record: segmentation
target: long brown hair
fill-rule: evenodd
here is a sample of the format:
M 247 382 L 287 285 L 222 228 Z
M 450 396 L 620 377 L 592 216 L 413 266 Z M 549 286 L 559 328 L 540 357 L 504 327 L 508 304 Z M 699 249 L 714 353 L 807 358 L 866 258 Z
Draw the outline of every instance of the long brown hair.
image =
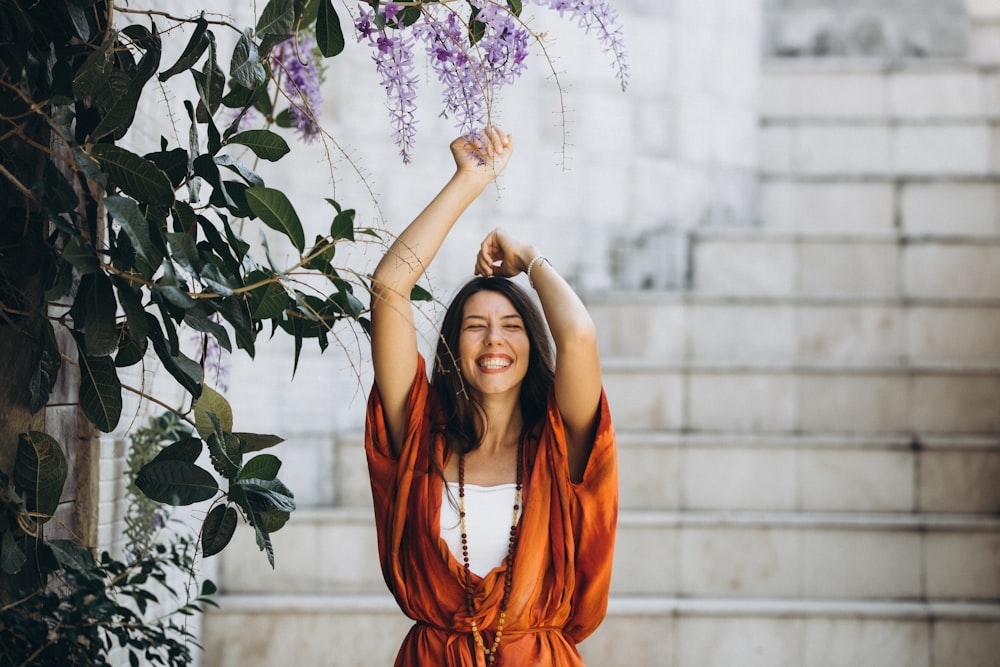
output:
M 431 383 L 438 394 L 445 418 L 443 429 L 448 438 L 466 453 L 479 446 L 481 434 L 477 429 L 477 423 L 486 417 L 480 404 L 467 391 L 459 369 L 457 356 L 465 305 L 471 296 L 482 291 L 493 291 L 505 296 L 511 303 L 522 319 L 529 342 L 530 350 L 528 367 L 521 387 L 519 399 L 523 425 L 522 436 L 543 418 L 546 412 L 548 395 L 554 376 L 554 359 L 547 326 L 541 312 L 527 293 L 510 280 L 498 277 L 476 277 L 464 285 L 454 297 L 444 316 L 438 341 Z

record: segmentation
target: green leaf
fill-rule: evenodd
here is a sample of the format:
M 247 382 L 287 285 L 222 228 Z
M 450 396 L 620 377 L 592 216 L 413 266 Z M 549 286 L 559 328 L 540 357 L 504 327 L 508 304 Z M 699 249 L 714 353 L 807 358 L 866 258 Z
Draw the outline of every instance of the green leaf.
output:
M 81 236 L 73 235 L 66 244 L 63 250 L 63 259 L 70 263 L 78 272 L 84 275 L 92 273 L 100 270 L 100 263 L 93 248 Z
M 433 301 L 433 295 L 424 288 L 418 285 L 414 285 L 410 294 L 410 301 Z
M 284 441 L 284 439 L 278 436 L 269 434 L 258 434 L 252 433 L 238 432 L 233 434 L 238 436 L 244 444 L 244 451 L 249 452 L 258 451 L 272 447 Z
M 184 316 L 184 323 L 188 325 L 198 332 L 210 334 L 214 337 L 220 346 L 228 352 L 232 352 L 232 347 L 228 332 L 222 325 L 211 319 L 207 308 L 201 302 L 198 306 L 187 311 Z
M 318 45 L 321 52 L 325 57 L 333 57 L 342 52 L 345 46 L 345 42 L 339 18 L 330 0 L 319 0 L 318 12 L 315 31 Z
M 331 225 L 330 234 L 334 241 L 343 240 L 354 241 L 354 231 L 355 209 L 349 209 L 340 212 L 336 215 Z
M 32 414 L 37 413 L 48 401 L 52 389 L 56 381 L 61 366 L 62 360 L 54 329 L 50 320 L 44 318 L 42 322 L 41 338 L 39 346 L 38 360 L 29 383 L 29 390 L 30 394 L 29 409 Z
M 244 88 L 252 90 L 264 84 L 267 80 L 267 72 L 260 60 L 260 56 L 257 46 L 253 41 L 251 29 L 247 28 L 243 32 L 234 49 L 230 65 L 230 76 Z
M 238 484 L 246 493 L 252 503 L 262 502 L 277 509 L 288 512 L 294 511 L 296 506 L 291 491 L 282 483 L 278 480 L 269 480 L 249 478 L 239 480 Z
M 237 174 L 246 181 L 249 186 L 264 186 L 264 181 L 258 174 L 248 167 L 231 156 L 227 155 L 217 155 L 215 159 L 216 164 L 227 168 Z
M 208 123 L 210 133 L 214 125 L 211 118 L 220 106 L 225 87 L 225 74 L 219 66 L 217 59 L 217 49 L 214 34 L 208 31 L 209 47 L 209 57 L 201 71 L 191 70 L 199 95 L 200 103 L 197 109 L 196 118 L 200 123 Z M 209 150 L 213 155 L 217 149 L 213 149 L 211 137 L 210 137 Z M 216 128 L 215 133 L 219 134 Z
M 254 214 L 258 217 L 269 227 L 286 235 L 300 254 L 303 253 L 305 240 L 302 225 L 291 203 L 283 192 L 275 189 L 262 187 L 253 187 L 246 190 L 247 202 Z
M 13 479 L 15 487 L 24 497 L 28 511 L 39 514 L 38 521 L 43 523 L 54 514 L 58 506 L 68 472 L 68 465 L 59 443 L 48 434 L 36 431 L 18 434 L 18 444 L 14 462 Z
M 121 139 L 132 124 L 144 86 L 152 78 L 159 66 L 161 51 L 161 45 L 158 34 L 150 33 L 145 27 L 138 25 L 129 25 L 122 31 L 131 38 L 133 44 L 145 49 L 142 59 L 135 68 L 125 72 L 117 70 L 111 74 L 123 73 L 127 78 L 127 84 L 124 90 L 114 96 L 114 100 L 96 127 L 90 132 L 90 139 L 96 140 L 112 134 L 116 139 Z
M 27 555 L 20 547 L 15 539 L 15 532 L 12 530 L 5 530 L 0 535 L 0 571 L 6 574 L 11 575 L 19 573 L 27 561 Z
M 156 253 L 152 250 L 152 243 L 148 221 L 143 215 L 134 201 L 129 198 L 118 196 L 107 196 L 104 200 L 105 207 L 111 215 L 118 223 L 129 238 L 137 253 L 148 262 L 152 263 Z
M 261 36 L 272 35 L 282 36 L 290 34 L 294 29 L 295 15 L 293 0 L 270 0 L 261 13 L 256 26 L 256 33 Z
M 257 478 L 263 480 L 275 480 L 282 464 L 281 460 L 277 457 L 271 454 L 261 454 L 248 460 L 240 472 L 239 479 L 243 480 Z
M 79 396 L 80 406 L 86 416 L 100 431 L 108 433 L 115 429 L 120 419 L 123 406 L 122 395 L 122 388 L 113 360 L 108 356 L 96 357 L 84 355 L 81 351 L 79 357 L 80 383 Z
M 171 257 L 185 270 L 192 275 L 197 275 L 201 267 L 201 260 L 194 239 L 186 232 L 170 232 L 166 234 L 171 253 Z
M 259 129 L 243 131 L 230 137 L 229 143 L 242 145 L 251 149 L 257 157 L 270 161 L 277 161 L 290 151 L 288 144 L 281 136 L 268 130 Z
M 140 468 L 134 483 L 146 496 L 155 501 L 175 505 L 188 505 L 207 500 L 215 496 L 219 490 L 217 481 L 210 472 L 190 462 L 178 460 L 154 460 Z
M 99 47 L 89 55 L 77 72 L 73 80 L 73 95 L 80 100 L 88 98 L 99 86 L 102 81 L 113 68 L 113 48 L 117 38 L 117 32 L 113 29 L 109 29 L 106 33 L 104 40 Z
M 253 289 L 249 294 L 249 304 L 251 316 L 257 319 L 270 319 L 280 317 L 289 303 L 288 296 L 283 287 L 277 282 L 270 282 Z M 246 282 L 251 285 L 275 276 L 275 274 L 257 270 L 247 275 Z
M 174 202 L 174 193 L 169 178 L 152 162 L 126 150 L 110 144 L 95 144 L 89 153 L 98 160 L 111 179 L 123 192 L 139 201 L 158 206 L 171 206 Z
M 275 532 L 284 526 L 290 518 L 290 513 L 270 506 L 266 510 L 256 513 L 255 518 L 261 525 L 269 534 Z
M 111 280 L 106 273 L 99 271 L 82 277 L 76 300 L 83 300 L 81 305 L 83 320 L 84 341 L 87 354 L 94 357 L 106 356 L 114 352 L 118 345 L 118 332 L 116 320 L 117 305 Z M 76 320 L 77 307 L 74 303 L 74 319 Z
M 214 414 L 222 431 L 231 432 L 233 425 L 233 415 L 231 406 L 223 396 L 207 385 L 203 385 L 201 394 L 195 404 L 195 416 L 196 430 L 201 437 L 206 439 L 214 433 L 215 428 L 209 413 Z
M 208 21 L 202 16 L 197 20 L 195 29 L 184 50 L 174 65 L 159 74 L 159 79 L 162 83 L 171 77 L 192 67 L 203 54 L 209 45 L 209 39 L 206 34 L 208 27 Z
M 181 353 L 172 354 L 158 320 L 151 314 L 147 312 L 147 321 L 149 328 L 149 338 L 153 343 L 154 349 L 163 366 L 190 394 L 196 398 L 200 395 L 203 381 L 203 372 L 201 366 Z
M 137 289 L 125 278 L 118 276 L 112 276 L 112 280 L 117 292 L 119 302 L 125 314 L 128 333 L 131 338 L 144 346 L 148 330 L 145 311 L 142 305 L 141 289 Z
M 216 505 L 206 517 L 202 529 L 202 535 L 201 540 L 203 556 L 208 557 L 221 552 L 230 541 L 235 531 L 238 519 L 237 512 L 233 507 L 226 505 Z
M 154 457 L 153 461 L 166 461 L 170 460 L 187 462 L 192 464 L 196 462 L 203 450 L 203 442 L 199 439 L 193 436 L 188 436 L 177 441 L 165 447 Z

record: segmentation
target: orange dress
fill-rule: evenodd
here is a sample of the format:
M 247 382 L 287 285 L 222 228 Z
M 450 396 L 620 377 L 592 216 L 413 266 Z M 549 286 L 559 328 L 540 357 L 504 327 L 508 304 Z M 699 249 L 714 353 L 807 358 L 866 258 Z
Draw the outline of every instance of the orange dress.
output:
M 595 442 L 581 483 L 570 482 L 564 428 L 551 391 L 545 421 L 524 445 L 522 510 L 512 583 L 497 665 L 544 667 L 576 667 L 584 665 L 575 645 L 591 634 L 606 615 L 618 506 L 618 480 L 615 438 L 606 399 L 602 392 Z M 469 667 L 486 665 L 483 650 L 474 642 L 466 602 L 464 569 L 439 534 L 444 461 L 447 454 L 445 438 L 433 425 L 441 421 L 435 393 L 428 383 L 422 357 L 408 400 L 409 421 L 399 457 L 393 456 L 377 388 L 370 393 L 366 423 L 366 446 L 374 503 L 379 552 L 384 579 L 403 612 L 416 622 L 404 640 L 395 662 L 396 667 Z M 486 647 L 491 646 L 504 591 L 505 563 L 481 578 L 473 573 L 475 618 Z

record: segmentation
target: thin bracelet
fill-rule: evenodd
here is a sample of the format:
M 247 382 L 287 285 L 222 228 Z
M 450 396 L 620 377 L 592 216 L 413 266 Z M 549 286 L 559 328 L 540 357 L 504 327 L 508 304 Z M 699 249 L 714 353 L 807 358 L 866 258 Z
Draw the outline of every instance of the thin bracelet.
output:
M 526 272 L 529 284 L 533 290 L 535 288 L 534 283 L 531 276 L 532 269 L 536 262 L 542 261 L 547 262 L 551 267 L 551 262 L 543 255 L 539 254 L 529 262 Z

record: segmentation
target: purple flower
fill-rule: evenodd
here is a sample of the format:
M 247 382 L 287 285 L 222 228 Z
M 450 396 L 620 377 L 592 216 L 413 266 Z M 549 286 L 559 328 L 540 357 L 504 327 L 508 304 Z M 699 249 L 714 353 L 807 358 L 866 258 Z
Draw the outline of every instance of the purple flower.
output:
M 578 25 L 588 34 L 595 32 L 603 45 L 605 52 L 611 54 L 616 73 L 624 91 L 627 87 L 629 68 L 624 43 L 623 32 L 617 12 L 608 0 L 533 0 L 537 4 L 549 7 L 563 16 L 567 13 L 577 20 Z
M 304 141 L 311 142 L 318 135 L 320 128 L 317 121 L 318 108 L 322 101 L 320 90 L 321 76 L 316 64 L 314 53 L 316 46 L 315 38 L 307 33 L 299 33 L 297 43 L 295 36 L 280 43 L 273 48 L 270 54 L 273 75 L 290 103 L 289 112 L 292 122 L 298 130 Z
M 366 40 L 375 51 L 372 56 L 387 93 L 387 104 L 392 124 L 404 163 L 409 163 L 415 135 L 416 90 L 417 78 L 414 73 L 413 58 L 414 36 L 407 31 L 395 31 L 393 37 L 389 37 L 385 30 L 374 27 L 374 12 L 365 9 L 355 24 L 359 34 L 358 41 Z M 399 7 L 390 3 L 385 9 L 387 16 L 394 17 Z

